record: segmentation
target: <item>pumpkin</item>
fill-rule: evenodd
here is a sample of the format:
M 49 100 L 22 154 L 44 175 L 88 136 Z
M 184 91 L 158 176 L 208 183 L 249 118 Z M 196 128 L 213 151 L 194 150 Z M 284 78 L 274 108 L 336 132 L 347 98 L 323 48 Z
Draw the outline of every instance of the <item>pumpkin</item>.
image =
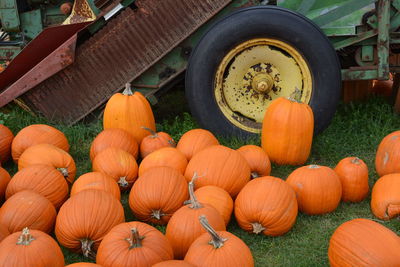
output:
M 71 184 L 74 180 L 76 172 L 76 168 L 75 163 L 72 157 L 68 153 L 61 149 L 53 145 L 47 144 L 38 144 L 28 147 L 20 157 L 18 161 L 18 170 L 21 170 L 26 167 L 39 164 L 48 165 L 53 167 L 59 171 L 65 178 Z
M 112 195 L 101 190 L 90 189 L 82 191 L 67 200 L 60 209 L 56 220 L 55 231 L 57 239 L 61 245 L 75 252 L 80 253 L 87 257 L 94 257 L 94 251 L 96 251 L 102 239 L 114 226 L 124 222 L 124 211 L 120 202 Z
M 104 173 L 108 175 L 114 179 L 118 184 L 121 190 L 128 190 L 136 180 L 138 175 L 138 166 L 136 161 L 134 157 L 129 153 L 123 150 L 118 148 L 111 147 L 104 150 L 98 154 L 95 158 L 92 163 L 93 171 L 98 172 Z
M 396 217 L 400 215 L 400 175 L 398 172 L 393 174 L 389 174 L 382 177 L 377 180 L 373 187 L 371 197 L 371 209 L 374 215 L 379 218 L 383 220 L 388 220 L 392 218 Z
M 77 262 L 79 263 L 75 263 L 64 266 L 66 267 L 102 267 L 101 265 L 93 263 L 85 262 Z
M 48 199 L 32 191 L 26 190 L 17 193 L 10 197 L 0 208 L 0 224 L 1 224 L 7 227 L 9 232 L 12 233 L 20 231 L 25 227 L 49 233 L 53 230 L 54 223 L 56 218 L 56 209 Z
M 151 266 L 153 267 L 195 267 L 195 265 L 193 265 L 183 260 L 169 260 L 167 261 L 160 262 L 158 263 Z
M 104 238 L 99 247 L 96 259 L 97 263 L 106 267 L 132 266 L 139 267 L 151 266 L 153 264 L 163 261 L 173 259 L 173 251 L 166 237 L 159 231 L 155 228 L 151 226 L 141 222 L 134 221 L 120 224 L 114 227 Z
M 254 178 L 265 176 L 269 176 L 271 171 L 271 164 L 267 154 L 265 152 L 261 147 L 253 145 L 245 145 L 236 150 L 246 159 L 246 160 L 249 165 L 251 172 L 251 177 Z
M 11 177 L 7 171 L 3 168 L 0 167 L 0 201 L 4 200 L 6 189 L 11 179 Z
M 12 143 L 12 157 L 15 162 L 18 162 L 19 158 L 25 150 L 31 146 L 44 143 L 53 145 L 67 152 L 69 151 L 69 144 L 67 139 L 63 133 L 57 129 L 48 125 L 40 124 L 34 124 L 24 128 L 18 132 L 14 139 Z
M 10 235 L 10 232 L 9 232 L 7 227 L 5 225 L 1 224 L 0 225 L 0 242 L 8 236 Z
M 266 176 L 251 180 L 240 192 L 235 201 L 235 216 L 240 227 L 245 231 L 257 234 L 262 233 L 269 236 L 277 236 L 282 235 L 289 231 L 293 226 L 296 220 L 298 212 L 298 206 L 294 190 L 282 179 L 270 176 Z
M 14 194 L 24 190 L 30 190 L 35 192 L 43 196 L 49 200 L 54 206 L 57 210 L 61 206 L 68 197 L 69 188 L 67 183 L 61 173 L 52 167 L 47 165 L 31 165 L 17 172 L 11 180 L 7 187 L 6 194 L 6 199 L 10 198 Z
M 64 267 L 64 258 L 61 249 L 55 240 L 47 234 L 41 231 L 25 228 L 20 232 L 14 233 L 5 238 L 0 244 L 0 267 Z
M 286 181 L 294 190 L 296 194 L 299 208 L 301 212 L 311 215 L 314 215 L 328 213 L 334 211 L 337 207 L 340 201 L 342 193 L 342 189 L 340 179 L 334 171 L 328 167 L 315 165 L 310 165 L 301 167 L 293 171 L 289 176 Z
M 227 226 L 230 220 L 233 209 L 233 201 L 231 197 L 228 192 L 221 188 L 213 185 L 208 185 L 195 190 L 195 194 L 199 202 L 202 203 L 209 204 L 215 208 L 222 216 L 225 222 Z
M 174 141 L 168 133 L 162 132 L 156 132 L 146 127 L 141 127 L 144 129 L 150 132 L 150 134 L 143 138 L 143 139 L 140 145 L 140 152 L 141 158 L 144 158 L 151 153 L 161 148 L 166 147 L 175 147 L 176 145 Z
M 265 113 L 262 125 L 261 144 L 262 147 L 268 155 L 269 159 L 273 162 L 280 165 L 286 164 L 293 165 L 301 165 L 306 162 L 310 154 L 313 136 L 314 119 L 312 110 L 307 104 L 301 103 L 281 97 L 273 101 L 267 109 Z
M 103 123 L 104 129 L 113 128 L 118 128 L 126 130 L 134 136 L 138 144 L 141 144 L 142 139 L 149 133 L 141 127 L 143 126 L 149 128 L 155 131 L 155 119 L 150 104 L 140 92 L 132 92 L 131 86 L 128 82 L 122 94 L 118 93 L 114 94 L 108 101 L 104 110 Z
M 205 215 L 209 220 L 211 225 L 218 230 L 225 230 L 225 223 L 223 218 L 215 208 L 208 204 L 199 203 L 194 192 L 194 182 L 197 178 L 195 175 L 189 183 L 189 188 L 190 204 L 182 207 L 173 214 L 168 223 L 166 229 L 166 236 L 172 246 L 174 253 L 174 259 L 183 259 L 192 242 L 205 231 L 201 226 L 198 219 L 199 215 Z
M 185 170 L 188 163 L 186 158 L 180 151 L 175 148 L 171 147 L 165 147 L 155 151 L 144 158 L 141 163 L 139 167 L 139 176 L 143 175 L 147 171 L 152 168 L 160 166 L 164 166 L 173 168 L 183 174 L 185 173 Z
M 183 206 L 183 202 L 188 199 L 187 184 L 185 177 L 178 171 L 169 167 L 154 167 L 146 172 L 136 181 L 131 190 L 129 196 L 129 205 L 135 217 L 142 221 L 158 224 L 167 224 L 170 218 L 176 210 Z
M 337 174 L 340 179 L 342 187 L 342 200 L 346 202 L 360 202 L 366 198 L 368 194 L 369 189 L 368 178 L 368 168 L 366 164 L 360 159 L 356 157 L 348 157 L 341 160 L 335 168 L 334 170 Z
M 14 136 L 10 129 L 4 125 L 2 124 L 0 124 L 0 163 L 2 163 L 6 162 L 10 158 L 11 152 L 11 146 Z
M 254 267 L 254 260 L 251 252 L 249 248 L 241 239 L 226 231 L 215 231 L 213 227 L 208 222 L 206 216 L 202 215 L 199 219 L 202 226 L 207 232 L 198 237 L 191 245 L 185 257 L 185 261 L 186 261 L 200 267 Z
M 395 131 L 388 135 L 381 141 L 379 145 L 376 153 L 375 164 L 376 172 L 378 173 L 379 177 L 383 176 L 387 174 L 396 173 L 400 172 L 400 166 L 398 163 L 400 160 L 400 131 Z
M 400 239 L 396 233 L 376 222 L 366 219 L 362 219 L 358 218 L 344 223 L 337 228 L 331 237 L 329 242 L 328 255 L 330 266 L 334 267 L 355 266 L 400 266 L 400 259 L 399 255 L 400 247 Z
M 120 190 L 118 185 L 114 179 L 108 175 L 100 172 L 90 172 L 80 176 L 74 183 L 71 189 L 71 196 L 73 196 L 80 192 L 84 190 L 92 189 L 101 190 L 111 193 L 117 200 L 120 200 L 121 196 Z
M 109 128 L 111 129 L 106 129 L 99 133 L 93 141 L 90 148 L 90 157 L 91 161 L 102 151 L 107 148 L 112 147 L 118 148 L 123 150 L 133 155 L 136 160 L 138 157 L 138 144 L 135 138 L 128 132 L 122 129 L 114 128 Z
M 197 153 L 206 148 L 215 145 L 219 145 L 219 141 L 217 139 L 210 131 L 202 129 L 192 129 L 183 134 L 180 139 L 177 145 L 177 149 L 183 153 L 186 157 L 188 161 Z
M 199 177 L 195 185 L 199 188 L 208 185 L 214 185 L 222 188 L 225 190 L 234 198 L 250 179 L 250 167 L 242 155 L 237 151 L 221 145 L 209 147 L 195 154 L 189 162 L 185 172 L 185 176 L 188 182 L 193 177 L 196 172 Z

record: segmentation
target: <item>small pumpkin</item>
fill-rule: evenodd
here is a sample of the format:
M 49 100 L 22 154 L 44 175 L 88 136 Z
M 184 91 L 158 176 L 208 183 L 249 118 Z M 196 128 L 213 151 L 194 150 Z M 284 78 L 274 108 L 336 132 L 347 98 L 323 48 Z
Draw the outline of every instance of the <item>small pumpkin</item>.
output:
M 73 184 L 71 190 L 71 197 L 82 191 L 91 189 L 102 190 L 110 193 L 118 200 L 120 200 L 121 196 L 120 190 L 118 184 L 113 178 L 106 174 L 99 172 L 90 172 L 80 176 Z
M 93 141 L 90 148 L 90 157 L 91 161 L 102 151 L 107 148 L 112 147 L 119 148 L 133 155 L 137 160 L 139 149 L 138 144 L 135 138 L 128 132 L 122 129 L 114 128 L 106 129 L 99 133 Z
M 8 236 L 10 235 L 10 233 L 8 229 L 5 225 L 1 224 L 0 225 L 0 242 Z
M 219 141 L 217 139 L 210 131 L 203 129 L 192 129 L 183 134 L 180 139 L 177 145 L 177 149 L 183 153 L 186 157 L 188 161 L 197 153 L 206 148 L 215 145 L 219 145 Z
M 49 266 L 54 267 L 64 267 L 64 258 L 61 249 L 55 240 L 47 234 L 41 231 L 24 228 L 22 231 L 13 233 L 0 242 L 0 267 L 45 267 Z
M 138 166 L 136 161 L 134 157 L 129 153 L 118 148 L 111 147 L 104 150 L 98 154 L 95 158 L 92 163 L 93 171 L 98 172 L 104 173 L 108 175 L 114 179 L 118 184 L 121 190 L 125 191 L 132 187 L 132 184 L 136 181 L 138 174 Z
M 136 181 L 131 190 L 129 196 L 129 205 L 135 217 L 142 221 L 149 222 L 156 224 L 166 224 L 176 210 L 183 206 L 183 202 L 188 198 L 187 185 L 186 179 L 181 173 L 174 169 L 169 167 L 154 167 L 146 172 Z
M 246 160 L 249 165 L 251 172 L 251 177 L 254 178 L 265 176 L 269 176 L 271 171 L 271 164 L 267 154 L 266 153 L 261 147 L 253 145 L 245 145 L 236 150 L 246 159 Z
M 2 124 L 0 124 L 0 163 L 2 163 L 6 162 L 10 158 L 11 152 L 11 146 L 14 136 L 10 129 L 4 125 Z
M 20 156 L 25 150 L 31 146 L 44 143 L 50 144 L 55 146 L 67 152 L 69 151 L 69 144 L 67 139 L 63 133 L 57 129 L 51 126 L 43 124 L 34 124 L 26 127 L 19 131 L 15 137 L 12 143 L 12 157 L 14 162 L 18 162 Z
M 313 137 L 314 121 L 313 112 L 309 105 L 303 103 L 299 103 L 292 99 L 288 99 L 281 97 L 274 100 L 267 109 L 265 113 L 262 125 L 261 145 L 268 155 L 269 159 L 273 162 L 280 165 L 286 164 L 293 165 L 301 165 L 306 162 L 310 154 Z
M 133 221 L 117 225 L 105 236 L 99 247 L 96 259 L 97 263 L 104 266 L 109 267 L 129 266 L 142 267 L 150 266 L 159 262 L 173 259 L 173 253 L 172 248 L 167 239 L 162 233 L 155 228 L 142 222 Z
M 323 214 L 331 212 L 335 210 L 339 204 L 342 194 L 342 189 L 340 179 L 334 171 L 327 166 L 310 165 L 301 167 L 293 171 L 289 176 L 286 181 L 294 190 L 296 194 L 299 208 L 301 212 L 311 215 Z
M 330 266 L 334 267 L 353 266 L 400 266 L 400 259 L 399 255 L 400 247 L 400 238 L 394 232 L 380 224 L 371 220 L 358 218 L 344 223 L 337 228 L 331 237 L 329 242 L 328 255 Z
M 156 132 L 146 127 L 141 127 L 144 129 L 150 132 L 150 134 L 143 138 L 143 139 L 140 145 L 140 154 L 142 159 L 144 158 L 151 153 L 161 148 L 166 147 L 175 147 L 176 145 L 174 141 L 171 136 L 167 133 L 163 132 Z
M 141 163 L 139 167 L 139 176 L 143 175 L 147 171 L 152 168 L 160 166 L 164 166 L 173 168 L 183 174 L 185 173 L 185 170 L 188 163 L 184 155 L 180 151 L 175 148 L 171 147 L 165 147 L 155 151 L 144 158 Z
M 72 157 L 68 153 L 61 149 L 53 145 L 49 144 L 38 144 L 28 147 L 20 157 L 18 161 L 18 170 L 22 170 L 24 168 L 32 165 L 36 165 L 40 164 L 47 165 L 51 166 L 58 170 L 65 178 L 70 184 L 74 181 L 76 173 L 76 168 L 75 163 Z
M 138 144 L 141 144 L 142 139 L 149 133 L 141 127 L 143 126 L 155 131 L 155 119 L 150 104 L 140 92 L 132 92 L 130 83 L 126 83 L 124 92 L 114 94 L 108 101 L 104 110 L 103 123 L 104 129 L 113 128 L 118 128 L 126 130 L 134 136 Z
M 0 167 L 0 201 L 4 200 L 5 196 L 6 189 L 8 185 L 11 180 L 11 176 L 9 174 L 4 168 Z
M 389 220 L 400 215 L 400 173 L 394 173 L 392 174 L 384 175 L 377 180 L 373 187 L 371 197 L 371 209 L 374 215 L 380 219 L 385 220 Z
M 185 261 L 186 261 L 200 267 L 254 267 L 254 260 L 251 252 L 249 248 L 241 239 L 226 231 L 215 231 L 203 214 L 199 219 L 202 226 L 207 232 L 198 237 L 191 245 L 185 257 Z
M 395 131 L 383 138 L 379 145 L 376 153 L 375 164 L 376 172 L 378 173 L 379 177 L 383 176 L 387 174 L 396 173 L 400 172 L 400 166 L 398 163 L 400 160 L 400 131 Z
M 169 260 L 167 261 L 160 262 L 158 263 L 151 266 L 153 267 L 195 267 L 195 265 L 193 265 L 183 260 Z
M 368 194 L 369 190 L 368 177 L 368 168 L 366 164 L 360 159 L 356 157 L 348 157 L 341 160 L 335 168 L 334 171 L 337 173 L 342 185 L 342 200 L 346 202 L 360 202 L 366 198 Z

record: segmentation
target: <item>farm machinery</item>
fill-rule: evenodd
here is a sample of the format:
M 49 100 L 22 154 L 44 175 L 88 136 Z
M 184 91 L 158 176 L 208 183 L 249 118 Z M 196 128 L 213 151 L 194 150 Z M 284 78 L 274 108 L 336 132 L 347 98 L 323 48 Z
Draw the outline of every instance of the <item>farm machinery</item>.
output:
M 400 70 L 400 63 L 394 55 L 400 51 L 400 0 L 182 0 L 75 0 L 73 5 L 65 0 L 0 0 L 1 35 L 0 46 L 0 62 L 10 62 L 0 76 L 0 107 L 14 100 L 27 109 L 51 119 L 71 124 L 102 108 L 109 97 L 129 82 L 153 103 L 168 84 L 185 72 L 185 93 L 192 113 L 201 126 L 221 135 L 251 136 L 260 132 L 264 113 L 271 101 L 281 96 L 290 97 L 309 104 L 314 112 L 316 134 L 326 128 L 334 115 L 341 93 L 342 80 L 385 80 Z M 399 80 L 395 74 L 394 88 L 398 88 Z

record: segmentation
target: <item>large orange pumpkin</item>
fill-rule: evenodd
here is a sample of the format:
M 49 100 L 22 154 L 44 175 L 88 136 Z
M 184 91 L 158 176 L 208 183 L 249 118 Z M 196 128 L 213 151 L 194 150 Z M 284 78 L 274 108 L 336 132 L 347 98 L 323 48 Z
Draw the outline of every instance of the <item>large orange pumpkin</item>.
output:
M 334 170 L 338 175 L 340 179 L 342 186 L 342 200 L 346 202 L 360 202 L 366 198 L 368 194 L 369 189 L 368 178 L 368 168 L 366 164 L 360 159 L 356 157 L 348 157 L 341 160 L 335 168 Z
M 121 196 L 120 190 L 118 184 L 113 178 L 106 174 L 99 172 L 90 172 L 80 176 L 73 184 L 71 190 L 71 197 L 82 191 L 91 189 L 102 190 L 110 193 L 118 200 L 120 200 Z
M 4 125 L 2 124 L 0 124 L 0 163 L 4 163 L 5 162 L 10 158 L 11 152 L 11 146 L 14 136 L 10 129 Z
M 55 232 L 57 239 L 61 245 L 75 252 L 82 253 L 87 257 L 94 257 L 94 251 L 96 251 L 103 237 L 116 225 L 124 222 L 124 211 L 120 202 L 112 195 L 101 190 L 90 189 L 82 191 L 67 200 L 60 209 L 56 221 Z
M 118 93 L 114 94 L 107 102 L 104 112 L 103 123 L 104 129 L 113 128 L 118 128 L 126 130 L 134 136 L 138 144 L 140 144 L 142 140 L 149 133 L 141 127 L 143 126 L 149 128 L 155 131 L 155 119 L 150 104 L 140 92 L 132 92 L 130 84 L 128 82 L 125 89 L 122 94 Z
M 3 168 L 0 167 L 0 201 L 4 200 L 6 189 L 11 179 L 11 177 L 7 171 Z
M 148 135 L 144 138 L 143 139 L 140 145 L 140 152 L 141 158 L 144 158 L 151 153 L 161 148 L 166 147 L 175 147 L 176 145 L 174 141 L 168 133 L 162 132 L 156 132 L 146 127 L 142 127 L 146 130 L 150 132 L 150 135 Z
M 380 177 L 387 174 L 400 172 L 400 164 L 397 163 L 400 161 L 400 131 L 395 131 L 388 135 L 383 139 L 379 145 L 376 153 L 375 164 L 376 171 Z
M 269 236 L 277 236 L 282 235 L 289 231 L 296 221 L 298 210 L 298 206 L 294 190 L 282 179 L 270 176 L 266 176 L 251 180 L 240 192 L 235 201 L 235 216 L 239 225 L 243 230 L 257 234 L 262 233 Z
M 246 160 L 249 165 L 251 172 L 252 179 L 253 178 L 255 178 L 265 176 L 269 176 L 271 171 L 271 164 L 267 154 L 266 153 L 261 147 L 253 145 L 245 145 L 236 150 L 246 159 Z
M 344 223 L 337 228 L 330 239 L 328 251 L 328 255 L 330 266 L 334 267 L 357 266 L 374 266 L 378 267 L 385 266 L 400 266 L 400 258 L 399 254 L 400 248 L 400 239 L 396 233 L 376 222 L 366 219 L 354 219 Z
M 195 267 L 195 265 L 193 265 L 183 260 L 169 260 L 167 261 L 160 262 L 158 263 L 151 266 L 153 267 Z
M 271 161 L 278 164 L 301 165 L 306 162 L 310 154 L 313 136 L 314 119 L 312 109 L 306 104 L 297 102 L 281 97 L 273 101 L 267 109 L 264 116 L 262 127 L 261 143 L 263 148 L 268 155 Z
M 40 164 L 47 165 L 51 166 L 60 171 L 68 182 L 71 183 L 74 181 L 76 173 L 76 168 L 75 163 L 72 157 L 68 153 L 61 149 L 53 145 L 49 144 L 39 144 L 28 147 L 20 157 L 18 161 L 18 170 L 22 170 L 24 168 L 28 166 Z
M 67 152 L 69 151 L 69 144 L 67 139 L 63 133 L 55 128 L 51 126 L 42 124 L 34 124 L 24 128 L 18 132 L 14 139 L 12 143 L 12 157 L 15 162 L 18 162 L 20 155 L 29 147 L 33 145 L 40 144 L 44 143 L 51 144 Z
M 396 217 L 400 215 L 400 174 L 398 173 L 391 174 L 385 175 L 377 180 L 373 187 L 371 197 L 371 209 L 374 215 L 379 218 L 384 220 L 388 220 L 392 218 Z
M 173 259 L 173 251 L 166 237 L 159 231 L 155 228 L 151 226 L 141 222 L 134 221 L 120 224 L 114 227 L 104 238 L 99 247 L 96 259 L 96 262 L 106 267 L 120 267 L 125 266 L 146 267 L 162 261 Z
M 56 241 L 53 238 L 41 231 L 25 228 L 20 232 L 14 233 L 5 238 L 0 244 L 0 267 L 64 267 L 64 257 L 60 248 Z
M 299 210 L 307 214 L 312 215 L 322 214 L 331 212 L 335 210 L 339 204 L 342 194 L 342 189 L 340 179 L 334 171 L 328 167 L 315 165 L 310 165 L 308 166 L 304 166 L 297 169 L 290 174 L 286 181 L 294 190 L 296 194 L 299 208 Z
M 219 145 L 219 141 L 217 139 L 210 131 L 202 129 L 192 129 L 182 135 L 177 145 L 177 149 L 183 153 L 189 161 L 195 154 L 208 147 L 215 145 Z
M 8 229 L 5 225 L 1 224 L 0 225 L 0 242 L 8 236 L 10 235 L 10 233 Z
M 175 148 L 171 147 L 165 147 L 155 151 L 144 158 L 140 164 L 139 169 L 139 176 L 143 175 L 147 171 L 152 168 L 160 166 L 164 166 L 173 168 L 183 174 L 185 173 L 185 170 L 188 163 L 186 158 L 180 151 Z
M 201 187 L 207 185 L 213 185 L 218 186 L 224 189 L 234 198 L 250 179 L 250 167 L 242 155 L 237 151 L 221 145 L 208 147 L 194 155 L 188 164 L 185 173 L 187 181 L 191 180 L 195 173 L 200 177 L 196 182 L 196 187 Z
M 90 148 L 90 157 L 91 161 L 102 151 L 107 148 L 112 147 L 119 148 L 133 155 L 137 160 L 139 150 L 137 142 L 133 135 L 126 131 L 122 129 L 114 128 L 106 129 L 99 133 L 93 141 Z
M 68 197 L 69 188 L 67 183 L 61 173 L 52 167 L 47 165 L 31 165 L 17 172 L 12 179 L 9 184 L 6 191 L 6 197 L 7 199 L 16 193 L 25 190 L 31 190 L 47 198 L 55 207 L 57 209 L 61 206 Z
M 175 169 L 167 167 L 154 167 L 146 172 L 136 181 L 131 190 L 129 196 L 129 205 L 136 218 L 143 221 L 158 224 L 166 224 L 176 210 L 183 206 L 183 202 L 188 199 L 187 184 L 185 177 Z

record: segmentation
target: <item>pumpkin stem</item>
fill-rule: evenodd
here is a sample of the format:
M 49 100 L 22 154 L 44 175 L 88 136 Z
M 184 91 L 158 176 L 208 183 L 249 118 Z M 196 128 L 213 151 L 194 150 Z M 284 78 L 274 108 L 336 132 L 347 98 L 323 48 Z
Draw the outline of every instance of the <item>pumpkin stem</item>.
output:
M 400 204 L 389 204 L 387 208 L 387 212 L 386 212 L 390 219 L 391 218 L 392 218 L 400 215 Z
M 129 96 L 133 95 L 133 92 L 131 88 L 131 84 L 129 82 L 125 84 L 125 88 L 122 94 L 124 95 L 128 95 Z
M 260 177 L 258 173 L 256 172 L 251 172 L 251 177 L 252 179 Z
M 151 133 L 151 138 L 157 138 L 158 136 L 158 134 L 153 130 L 147 127 L 143 126 L 141 126 L 141 128 Z
M 165 214 L 159 209 L 160 210 L 152 210 L 152 212 L 151 217 L 156 218 L 154 219 L 160 220 L 162 216 L 163 216 L 167 215 Z
M 94 241 L 86 238 L 80 240 L 81 244 L 81 248 L 84 256 L 90 258 L 94 259 L 96 258 L 96 254 L 93 250 L 92 252 L 92 246 L 94 243 Z
M 205 215 L 200 215 L 199 218 L 200 223 L 205 230 L 211 235 L 212 239 L 210 242 L 209 240 L 209 244 L 214 246 L 214 248 L 221 248 L 228 239 L 222 237 L 218 235 L 218 234 L 212 227 L 209 223 Z
M 16 244 L 19 245 L 26 245 L 24 246 L 30 245 L 31 242 L 36 239 L 30 234 L 30 233 L 28 228 L 27 227 L 23 228 L 22 232 L 18 239 Z
M 123 188 L 128 187 L 129 184 L 126 179 L 126 176 L 122 177 L 120 177 L 117 183 L 119 184 L 119 186 Z
M 314 165 L 309 165 L 308 168 L 311 169 L 316 169 L 321 167 L 318 165 L 312 164 Z
M 301 91 L 296 87 L 295 86 L 295 91 L 291 93 L 292 94 L 288 97 L 287 98 L 288 100 L 293 102 L 302 103 L 300 99 L 301 97 Z
M 169 145 L 172 147 L 176 147 L 176 145 L 175 141 L 171 139 L 172 140 L 168 140 Z
M 190 204 L 189 208 L 194 209 L 198 209 L 203 207 L 198 201 L 194 193 L 194 183 L 197 178 L 199 178 L 196 172 L 195 172 L 193 176 L 191 181 L 190 181 L 188 186 L 189 188 Z
M 61 172 L 61 173 L 64 177 L 68 177 L 68 169 L 66 168 L 57 168 L 57 170 Z
M 360 159 L 357 157 L 356 157 L 352 159 L 351 162 L 351 163 L 359 165 L 360 163 Z
M 261 225 L 260 223 L 256 222 L 255 223 L 251 223 L 251 224 L 253 228 L 253 233 L 258 234 L 264 231 L 266 228 Z
M 130 244 L 129 249 L 138 248 L 138 247 L 142 247 L 142 243 L 141 241 L 145 238 L 144 236 L 140 236 L 138 231 L 137 228 L 131 228 L 131 237 L 129 238 L 124 239 Z

